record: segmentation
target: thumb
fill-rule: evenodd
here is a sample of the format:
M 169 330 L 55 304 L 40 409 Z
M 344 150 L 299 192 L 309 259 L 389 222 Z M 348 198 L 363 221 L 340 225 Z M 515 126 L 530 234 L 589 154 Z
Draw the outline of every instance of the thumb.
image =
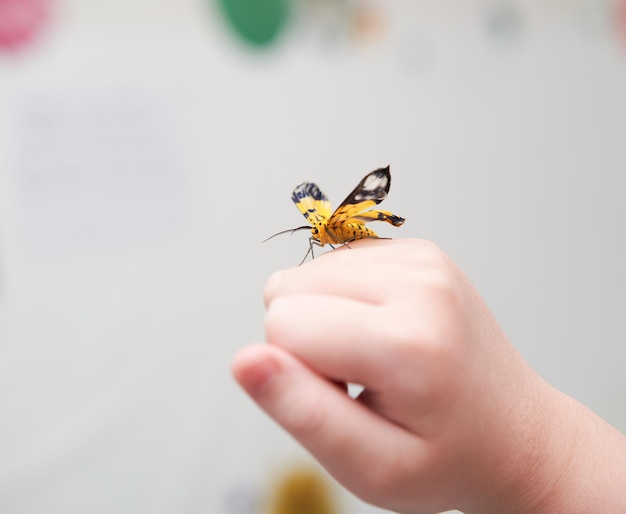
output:
M 256 403 L 282 426 L 304 444 L 317 437 L 316 434 L 325 432 L 333 422 L 332 405 L 339 403 L 349 407 L 354 402 L 342 391 L 337 392 L 337 384 L 320 376 L 288 352 L 274 345 L 259 343 L 247 347 L 239 351 L 233 359 L 232 368 L 234 377 Z
M 333 382 L 321 376 L 289 353 L 279 347 L 267 344 L 254 344 L 243 349 L 234 357 L 232 368 L 235 378 L 258 405 L 297 440 L 341 483 L 360 497 L 374 503 L 380 502 L 390 484 L 385 485 L 381 477 L 391 477 L 397 473 L 394 465 L 407 448 L 416 445 L 415 436 L 370 410 L 363 404 L 351 398 Z

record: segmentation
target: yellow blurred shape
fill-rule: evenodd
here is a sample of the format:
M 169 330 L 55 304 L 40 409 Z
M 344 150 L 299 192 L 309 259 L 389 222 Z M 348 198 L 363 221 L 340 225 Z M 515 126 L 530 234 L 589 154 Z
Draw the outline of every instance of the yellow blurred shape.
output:
M 334 500 L 331 485 L 321 472 L 311 466 L 301 466 L 288 471 L 276 484 L 270 498 L 268 514 L 338 514 L 338 509 Z

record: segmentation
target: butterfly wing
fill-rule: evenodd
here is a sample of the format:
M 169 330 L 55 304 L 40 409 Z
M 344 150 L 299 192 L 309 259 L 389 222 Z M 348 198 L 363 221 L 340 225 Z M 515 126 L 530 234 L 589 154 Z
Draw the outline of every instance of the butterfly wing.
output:
M 373 231 L 364 225 L 371 221 L 384 221 L 396 226 L 402 225 L 406 220 L 387 211 L 379 210 L 365 210 L 378 204 L 384 200 L 389 192 L 391 179 L 389 167 L 378 169 L 366 175 L 332 215 L 329 200 L 316 184 L 308 182 L 303 183 L 296 187 L 292 193 L 292 201 L 307 220 L 309 225 L 286 230 L 273 235 L 269 239 L 277 235 L 287 233 L 293 233 L 300 230 L 310 229 L 312 234 L 309 240 L 309 249 L 305 255 L 303 262 L 310 253 L 313 257 L 313 245 L 324 246 L 328 244 L 343 244 L 359 239 L 380 237 Z
M 389 191 L 391 183 L 390 169 L 387 167 L 378 169 L 366 175 L 350 194 L 345 199 L 333 214 L 333 216 L 340 214 L 344 216 L 350 217 L 366 209 L 382 202 L 386 197 Z
M 391 182 L 390 169 L 387 167 L 378 169 L 366 175 L 356 187 L 333 213 L 328 221 L 327 228 L 330 233 L 336 236 L 337 242 L 347 242 L 357 239 L 378 237 L 376 233 L 363 225 L 371 221 L 384 221 L 398 227 L 404 223 L 405 219 L 395 215 L 388 211 L 378 210 L 366 210 L 382 202 L 386 197 L 389 191 Z
M 329 218 L 331 214 L 331 207 L 330 202 L 326 196 L 315 183 L 305 182 L 296 187 L 292 194 L 292 200 L 299 210 L 311 225 L 315 225 L 321 221 Z
M 404 223 L 405 219 L 392 213 L 388 211 L 378 210 L 371 210 L 348 218 L 347 217 L 346 221 L 351 222 L 355 222 L 366 223 L 372 221 L 384 221 L 391 224 L 395 226 L 400 226 Z

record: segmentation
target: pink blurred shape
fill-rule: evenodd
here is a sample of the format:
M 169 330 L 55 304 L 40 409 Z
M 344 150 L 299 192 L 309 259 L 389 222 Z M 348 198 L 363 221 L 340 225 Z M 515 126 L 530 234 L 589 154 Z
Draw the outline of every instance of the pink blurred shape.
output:
M 49 0 L 0 0 L 0 51 L 5 50 L 15 50 L 31 42 L 45 25 L 48 19 L 49 11 Z
M 622 40 L 626 43 L 626 0 L 617 0 L 614 7 L 615 21 L 616 28 Z

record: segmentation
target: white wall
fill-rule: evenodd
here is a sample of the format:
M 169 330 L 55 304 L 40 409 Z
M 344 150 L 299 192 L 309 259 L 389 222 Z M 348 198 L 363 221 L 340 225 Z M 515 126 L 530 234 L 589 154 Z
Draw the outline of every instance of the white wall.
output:
M 372 40 L 358 41 L 339 31 L 330 41 L 323 20 L 300 17 L 273 49 L 249 52 L 233 38 L 208 2 L 120 0 L 105 2 L 69 0 L 57 4 L 51 25 L 33 47 L 0 57 L 0 511 L 7 513 L 230 513 L 227 499 L 238 491 L 260 495 L 272 474 L 303 455 L 291 440 L 251 404 L 229 376 L 230 357 L 241 345 L 263 338 L 262 286 L 269 272 L 298 263 L 307 247 L 305 234 L 259 243 L 270 234 L 302 223 L 289 197 L 293 187 L 304 180 L 316 181 L 335 203 L 341 200 L 367 171 L 390 163 L 394 181 L 386 206 L 407 218 L 405 227 L 382 232 L 393 237 L 426 237 L 440 244 L 470 274 L 516 346 L 547 379 L 625 431 L 626 292 L 625 186 L 626 152 L 626 42 L 606 18 L 608 2 L 516 2 L 493 28 L 500 2 L 375 2 L 385 28 Z M 358 514 L 376 511 L 345 496 L 344 508 Z

